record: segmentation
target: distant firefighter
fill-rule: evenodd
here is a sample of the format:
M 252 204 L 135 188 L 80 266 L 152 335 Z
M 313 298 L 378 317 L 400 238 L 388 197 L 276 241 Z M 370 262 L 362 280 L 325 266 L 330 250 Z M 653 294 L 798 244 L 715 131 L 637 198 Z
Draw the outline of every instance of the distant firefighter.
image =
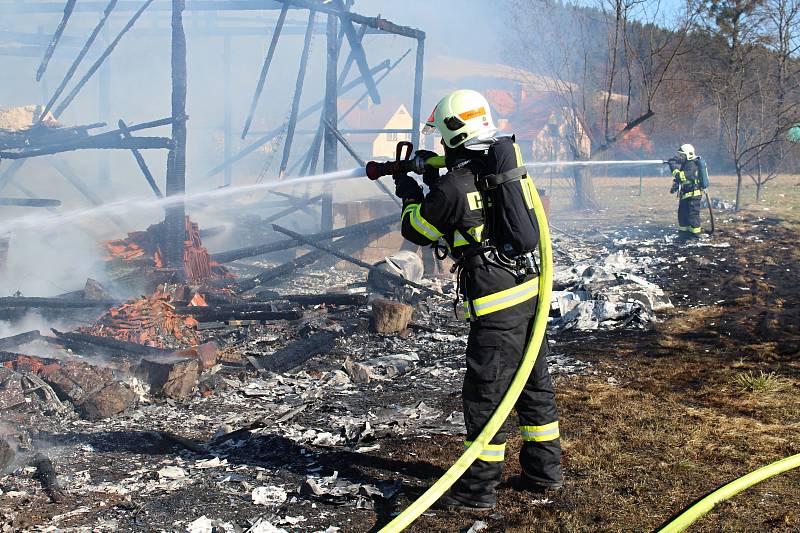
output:
M 701 231 L 700 213 L 703 190 L 707 184 L 703 178 L 705 174 L 702 160 L 696 155 L 694 146 L 690 144 L 684 144 L 677 150 L 677 155 L 667 161 L 673 177 L 673 183 L 669 193 L 673 194 L 678 193 L 680 198 L 678 212 L 678 224 L 679 240 L 683 242 L 699 238 Z

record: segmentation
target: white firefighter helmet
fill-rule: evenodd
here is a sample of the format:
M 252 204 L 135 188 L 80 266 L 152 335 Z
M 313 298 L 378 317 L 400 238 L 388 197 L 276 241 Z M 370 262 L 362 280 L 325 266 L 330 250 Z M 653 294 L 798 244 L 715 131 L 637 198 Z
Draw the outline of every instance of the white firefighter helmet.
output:
M 678 150 L 678 154 L 685 156 L 686 159 L 690 161 L 697 158 L 695 151 L 694 145 L 686 143 L 680 146 Z
M 476 138 L 491 137 L 498 131 L 493 122 L 489 105 L 485 97 L 477 91 L 471 90 L 456 90 L 440 100 L 429 117 L 423 130 L 423 134 L 432 134 L 435 130 L 439 131 L 447 147 L 454 148 Z

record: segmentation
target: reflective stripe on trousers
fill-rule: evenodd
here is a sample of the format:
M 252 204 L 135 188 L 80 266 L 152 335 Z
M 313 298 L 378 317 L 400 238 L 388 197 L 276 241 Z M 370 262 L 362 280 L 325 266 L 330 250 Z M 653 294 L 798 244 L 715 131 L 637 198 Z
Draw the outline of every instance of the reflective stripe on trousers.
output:
M 559 421 L 554 422 L 539 426 L 520 426 L 520 430 L 523 441 L 538 442 L 542 442 L 554 440 L 560 437 L 559 426 Z
M 702 229 L 701 227 L 682 226 L 678 226 L 678 230 L 682 232 L 696 233 L 697 234 L 701 233 Z
M 490 462 L 500 462 L 504 461 L 505 444 L 487 444 L 478 457 L 479 460 Z M 471 445 L 473 441 L 464 441 L 464 447 L 467 448 Z
M 467 319 L 472 318 L 474 312 L 474 317 L 479 317 L 517 305 L 538 296 L 538 289 L 539 277 L 537 276 L 519 285 L 472 300 L 467 299 L 464 303 L 465 309 L 465 315 Z

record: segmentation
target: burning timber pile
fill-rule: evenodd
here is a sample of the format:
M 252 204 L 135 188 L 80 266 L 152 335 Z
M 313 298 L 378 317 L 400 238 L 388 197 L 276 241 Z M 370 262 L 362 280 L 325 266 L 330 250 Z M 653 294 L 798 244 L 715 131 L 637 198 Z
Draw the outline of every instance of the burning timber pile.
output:
M 103 243 L 109 268 L 113 270 L 124 270 L 130 272 L 143 270 L 151 276 L 157 271 L 165 268 L 162 249 L 165 241 L 164 232 L 164 222 L 149 226 L 147 230 L 129 233 L 126 238 L 108 241 Z M 211 260 L 209 253 L 202 244 L 198 225 L 186 217 L 185 222 L 186 237 L 184 241 L 184 278 L 190 282 L 198 283 L 217 278 L 224 278 L 229 275 L 226 268 Z
M 420 278 L 418 268 L 403 267 L 398 259 L 382 262 L 381 271 L 410 278 L 413 288 L 375 273 L 368 282 L 364 272 L 315 266 L 328 255 L 314 250 L 278 266 L 263 259 L 238 258 L 225 271 L 217 269 L 202 246 L 196 226 L 187 220 L 187 245 L 208 269 L 186 270 L 187 283 L 158 283 L 153 293 L 119 302 L 108 296 L 117 290 L 95 291 L 106 298 L 41 299 L 20 297 L 0 299 L 0 306 L 64 305 L 67 311 L 86 305 L 98 310 L 99 318 L 72 331 L 28 332 L 0 340 L 0 408 L 4 438 L 0 440 L 2 528 L 23 529 L 38 524 L 89 531 L 173 530 L 178 531 L 350 531 L 354 513 L 385 513 L 406 489 L 430 481 L 391 457 L 402 440 L 464 433 L 458 394 L 463 379 L 467 324 L 453 315 L 452 301 L 430 293 L 452 294 L 453 280 Z M 551 330 L 644 328 L 670 300 L 651 280 L 662 265 L 651 255 L 637 254 L 636 246 L 562 238 L 556 244 L 559 267 L 551 315 Z M 117 261 L 143 261 L 158 280 L 158 229 L 151 228 L 107 245 Z M 574 359 L 556 341 L 549 362 L 557 381 L 596 371 L 591 364 Z M 317 236 L 307 238 L 324 242 L 338 250 L 356 250 L 364 235 Z M 380 225 L 382 233 L 397 220 Z

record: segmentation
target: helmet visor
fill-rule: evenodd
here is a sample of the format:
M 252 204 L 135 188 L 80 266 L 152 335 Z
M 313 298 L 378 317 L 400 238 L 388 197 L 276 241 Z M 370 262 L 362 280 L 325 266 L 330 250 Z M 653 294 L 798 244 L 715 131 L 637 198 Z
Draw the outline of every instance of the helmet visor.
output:
M 422 128 L 421 133 L 424 135 L 431 135 L 435 133 L 436 133 L 437 128 L 433 125 L 431 124 L 427 124 Z

